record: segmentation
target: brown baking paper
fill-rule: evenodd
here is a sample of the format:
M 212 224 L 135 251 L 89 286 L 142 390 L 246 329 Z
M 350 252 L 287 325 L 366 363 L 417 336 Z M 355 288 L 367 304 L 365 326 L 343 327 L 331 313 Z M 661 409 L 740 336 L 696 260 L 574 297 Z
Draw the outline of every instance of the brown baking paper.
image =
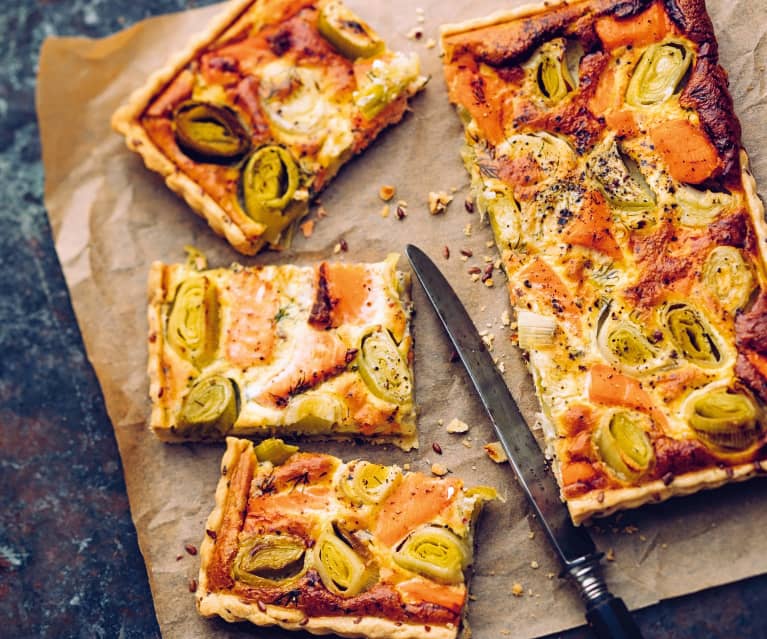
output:
M 312 238 L 297 237 L 290 251 L 243 258 L 210 231 L 108 127 L 111 113 L 219 10 L 215 7 L 148 20 L 106 39 L 50 38 L 42 48 L 38 91 L 38 110 L 46 175 L 45 196 L 57 248 L 88 353 L 100 381 L 122 455 L 131 509 L 147 568 L 161 630 L 166 638 L 253 636 L 253 628 L 198 617 L 187 582 L 198 574 L 198 558 L 183 551 L 185 544 L 199 545 L 212 504 L 224 445 L 165 445 L 146 429 L 150 409 L 146 372 L 146 276 L 152 260 L 184 261 L 183 245 L 192 244 L 206 252 L 212 266 L 240 263 L 309 263 L 323 258 L 374 262 L 412 242 L 420 245 L 438 262 L 465 302 L 479 329 L 494 337 L 494 353 L 505 366 L 505 378 L 529 419 L 537 408 L 529 378 L 500 318 L 508 306 L 504 276 L 496 270 L 492 289 L 470 279 L 467 269 L 495 258 L 490 229 L 463 208 L 468 181 L 458 155 L 463 133 L 458 119 L 447 99 L 436 42 L 439 24 L 481 16 L 520 3 L 491 0 L 422 0 L 424 24 L 411 1 L 400 0 L 378 3 L 348 0 L 348 4 L 373 23 L 394 49 L 418 51 L 431 81 L 401 124 L 385 132 L 369 150 L 351 162 L 321 196 L 329 217 L 318 220 Z M 496 438 L 460 364 L 449 362 L 451 350 L 419 286 L 414 283 L 417 399 L 420 406 L 420 452 L 406 453 L 390 447 L 311 443 L 306 448 L 400 464 L 426 471 L 437 460 L 471 484 L 492 484 L 505 496 L 507 502 L 490 504 L 480 524 L 469 618 L 477 639 L 526 638 L 582 624 L 583 612 L 571 585 L 556 577 L 558 566 L 508 467 L 493 464 L 481 447 Z M 767 571 L 767 485 L 757 480 L 636 510 L 599 523 L 594 536 L 601 550 L 615 552 L 605 568 L 611 588 L 633 608 Z M 722 51 L 757 181 L 767 185 L 767 87 L 764 74 L 767 29 L 758 3 L 721 1 L 709 3 Z M 396 200 L 407 201 L 407 218 L 382 217 L 378 189 L 383 183 L 397 186 Z M 426 207 L 427 192 L 457 189 L 445 215 L 431 216 Z M 450 435 L 443 426 L 456 416 L 472 425 L 468 435 Z M 418 25 L 425 31 L 419 42 L 406 36 Z M 521 598 L 510 594 L 515 582 L 525 587 Z M 342 237 L 349 252 L 333 252 Z M 462 258 L 461 248 L 473 250 L 473 257 Z M 441 445 L 441 457 L 432 450 L 433 441 Z M 289 634 L 268 630 L 270 638 Z

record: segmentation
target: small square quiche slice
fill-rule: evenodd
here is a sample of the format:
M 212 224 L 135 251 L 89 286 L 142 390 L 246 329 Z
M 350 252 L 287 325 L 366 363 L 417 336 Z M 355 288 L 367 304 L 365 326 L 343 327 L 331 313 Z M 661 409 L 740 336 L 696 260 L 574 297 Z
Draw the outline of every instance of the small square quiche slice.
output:
M 509 281 L 509 294 L 516 316 L 519 344 L 526 353 L 542 409 L 540 418 L 562 491 L 574 522 L 755 476 L 767 471 L 767 281 L 765 255 L 767 236 L 763 208 L 750 173 L 724 71 L 718 63 L 717 42 L 703 2 L 695 0 L 589 0 L 531 5 L 469 23 L 443 27 L 444 66 L 449 93 L 465 124 L 464 158 L 478 210 L 489 218 Z
M 468 600 L 467 573 L 472 562 L 474 529 L 482 504 L 497 497 L 495 489 L 485 487 L 465 488 L 462 481 L 454 476 L 439 478 L 359 460 L 346 462 L 326 454 L 303 452 L 274 438 L 256 445 L 246 440 L 228 437 L 213 511 L 207 521 L 196 596 L 197 607 L 203 616 L 220 616 L 230 622 L 247 620 L 259 626 L 278 625 L 287 629 L 374 639 L 453 639 L 468 630 L 464 621 Z
M 223 440 L 226 435 L 268 436 L 272 434 L 341 439 L 360 438 L 397 445 L 406 450 L 417 446 L 416 415 L 413 394 L 413 343 L 410 331 L 409 276 L 396 270 L 397 254 L 382 262 L 368 264 L 323 262 L 313 266 L 277 265 L 205 269 L 204 258 L 192 257 L 188 264 L 153 264 L 149 275 L 148 340 L 152 430 L 165 441 Z
M 407 111 L 408 99 L 423 87 L 427 79 L 420 75 L 417 55 L 391 52 L 379 35 L 338 0 L 233 0 L 211 26 L 151 77 L 113 114 L 112 127 L 125 136 L 127 146 L 141 155 L 147 167 L 163 176 L 168 187 L 177 193 L 240 253 L 253 255 L 266 245 L 281 248 L 288 243 L 296 224 L 308 211 L 310 199 L 322 190 L 345 162 L 368 146 L 385 127 L 399 121 Z

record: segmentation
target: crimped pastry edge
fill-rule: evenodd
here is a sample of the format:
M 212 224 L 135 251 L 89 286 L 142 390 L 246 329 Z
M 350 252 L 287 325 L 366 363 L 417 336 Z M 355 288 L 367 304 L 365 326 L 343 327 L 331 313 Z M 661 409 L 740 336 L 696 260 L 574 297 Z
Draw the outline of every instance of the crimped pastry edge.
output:
M 307 617 L 295 609 L 266 604 L 263 611 L 257 604 L 246 604 L 233 594 L 207 593 L 207 579 L 206 568 L 212 559 L 215 543 L 212 537 L 206 532 L 199 549 L 200 563 L 198 586 L 195 597 L 198 610 L 203 617 L 220 616 L 228 622 L 247 621 L 259 626 L 269 626 L 276 625 L 288 630 L 302 630 L 319 635 L 334 633 L 340 636 L 351 638 L 360 637 L 372 639 L 456 639 L 459 628 L 428 624 L 411 624 L 394 622 L 374 617 Z M 215 505 L 206 522 L 206 531 L 218 532 L 223 520 L 229 480 L 223 473 L 224 468 L 230 469 L 235 467 L 243 455 L 253 454 L 253 442 L 229 436 L 226 440 L 226 451 L 221 462 L 222 471 L 215 493 Z

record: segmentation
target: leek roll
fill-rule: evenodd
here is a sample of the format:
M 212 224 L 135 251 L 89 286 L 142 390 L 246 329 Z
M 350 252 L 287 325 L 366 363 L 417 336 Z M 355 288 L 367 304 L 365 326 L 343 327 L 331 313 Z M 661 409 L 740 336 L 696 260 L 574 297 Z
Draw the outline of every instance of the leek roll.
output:
M 336 425 L 340 425 L 346 418 L 349 410 L 339 397 L 331 393 L 319 391 L 299 395 L 291 399 L 286 415 L 286 422 L 294 425 L 295 429 L 303 433 L 330 433 Z
M 219 306 L 216 285 L 208 277 L 201 276 L 188 279 L 179 286 L 167 321 L 167 340 L 171 347 L 178 353 L 193 363 L 196 367 L 201 368 L 210 363 L 214 358 L 218 347 L 219 333 Z
M 411 533 L 397 549 L 393 556 L 396 563 L 406 569 L 420 574 L 436 581 L 447 584 L 455 584 L 463 582 L 463 571 L 471 561 L 470 550 L 462 539 L 447 528 L 431 525 L 425 525 Z
M 242 196 L 247 214 L 256 221 L 271 225 L 272 217 L 283 217 L 279 214 L 291 201 L 298 185 L 298 169 L 295 161 L 287 149 L 273 144 L 256 150 L 249 158 L 243 169 L 241 177 Z
M 636 214 L 624 216 L 629 228 L 639 228 L 648 223 L 649 219 L 645 211 L 653 207 L 655 203 L 655 197 L 635 163 L 628 157 L 622 154 L 614 140 L 595 149 L 587 163 L 588 168 L 600 184 L 605 195 L 611 204 L 618 208 Z
M 408 367 L 390 333 L 384 329 L 380 329 L 365 337 L 362 342 L 360 354 L 358 360 L 358 370 L 363 380 L 373 394 L 388 402 L 396 404 L 404 404 L 410 401 L 412 392 L 412 383 Z
M 655 361 L 658 355 L 658 351 L 649 341 L 638 326 L 630 322 L 623 321 L 600 332 L 599 339 L 599 345 L 608 360 L 625 370 L 637 371 L 646 369 Z
M 325 587 L 335 594 L 345 597 L 351 597 L 357 595 L 370 585 L 374 577 L 374 571 L 369 569 L 364 560 L 348 545 L 332 531 L 328 530 L 320 536 L 313 549 L 314 564 Z
M 668 42 L 660 44 L 651 45 L 644 53 L 636 66 L 626 93 L 626 103 L 638 107 L 655 105 L 666 101 L 675 93 L 691 64 L 693 55 L 682 43 Z
M 240 544 L 233 566 L 233 575 L 235 579 L 253 586 L 262 587 L 286 586 L 298 580 L 307 570 L 306 544 L 302 538 L 293 535 L 268 533 L 263 535 L 248 538 Z
M 235 111 L 228 106 L 198 101 L 186 101 L 176 109 L 173 119 L 175 138 L 180 148 L 191 155 L 210 160 L 230 160 L 242 156 L 249 150 L 251 142 L 250 135 Z
M 365 118 L 369 121 L 376 116 L 387 106 L 407 91 L 411 84 L 424 81 L 419 77 L 419 64 L 417 56 L 413 55 L 408 56 L 397 52 L 392 58 L 386 61 L 379 59 L 373 61 L 370 71 L 366 75 L 354 95 L 355 104 Z
M 601 459 L 613 474 L 623 480 L 630 480 L 637 477 L 648 469 L 654 458 L 654 449 L 647 433 L 650 425 L 648 416 L 635 411 L 620 411 L 613 414 L 594 434 L 594 443 Z
M 741 308 L 746 304 L 755 285 L 751 267 L 744 260 L 740 250 L 731 246 L 718 246 L 711 251 L 704 265 L 702 273 L 703 283 L 728 311 L 733 312 Z
M 255 446 L 254 451 L 259 462 L 268 461 L 275 465 L 281 465 L 295 453 L 299 450 L 298 446 L 286 444 L 282 439 L 276 438 L 269 438 Z
M 230 431 L 236 421 L 239 411 L 239 397 L 234 381 L 220 375 L 214 375 L 197 381 L 192 387 L 184 401 L 180 413 L 177 427 L 182 435 L 206 437 L 224 435 Z
M 401 478 L 401 471 L 395 466 L 385 466 L 364 461 L 356 461 L 349 464 L 341 477 L 340 484 L 342 491 L 354 504 L 379 504 L 399 482 Z
M 684 358 L 693 363 L 705 367 L 718 366 L 722 360 L 722 353 L 715 333 L 697 310 L 686 304 L 681 303 L 667 306 L 662 313 L 662 320 L 666 327 L 674 344 Z
M 564 38 L 557 38 L 541 46 L 536 57 L 534 58 L 536 66 L 535 73 L 538 87 L 544 97 L 552 103 L 558 103 L 572 91 L 575 85 L 568 68 L 566 53 L 566 43 Z
M 745 450 L 755 444 L 760 435 L 757 407 L 751 398 L 743 394 L 731 392 L 725 389 L 717 389 L 704 394 L 694 402 L 689 420 L 690 426 L 704 443 L 711 447 L 721 449 L 726 452 L 737 452 Z
M 682 225 L 693 227 L 706 227 L 732 202 L 732 196 L 728 194 L 709 191 L 702 191 L 688 185 L 682 185 L 677 187 L 675 195 L 679 211 L 679 220 Z
M 351 60 L 375 56 L 384 50 L 384 42 L 369 25 L 362 21 L 338 0 L 330 0 L 320 9 L 317 26 L 320 34 L 334 46 L 338 51 Z
M 529 158 L 535 161 L 540 167 L 543 174 L 550 178 L 561 179 L 576 165 L 577 159 L 574 151 L 568 142 L 561 138 L 546 132 L 536 132 L 534 133 L 513 135 L 504 142 L 497 146 L 496 155 L 500 157 L 506 156 L 511 159 L 524 158 Z

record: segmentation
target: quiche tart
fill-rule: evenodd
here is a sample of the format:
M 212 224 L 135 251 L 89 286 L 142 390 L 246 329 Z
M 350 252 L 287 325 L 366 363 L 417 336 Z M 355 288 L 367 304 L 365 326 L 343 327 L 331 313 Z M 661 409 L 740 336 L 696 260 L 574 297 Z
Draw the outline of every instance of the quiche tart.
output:
M 149 275 L 149 359 L 150 393 L 153 404 L 150 426 L 161 439 L 169 441 L 221 440 L 228 434 L 266 436 L 273 433 L 332 438 L 362 437 L 377 442 L 391 442 L 407 450 L 417 446 L 412 366 L 413 343 L 409 328 L 409 277 L 396 270 L 397 255 L 391 255 L 386 261 L 371 264 L 323 263 L 307 267 L 283 265 L 205 269 L 204 259 L 196 256 L 187 265 L 154 263 Z
M 338 0 L 233 0 L 209 28 L 149 79 L 113 116 L 112 126 L 125 136 L 128 147 L 140 154 L 148 168 L 162 174 L 168 187 L 177 193 L 241 254 L 256 254 L 263 246 L 281 247 L 287 244 L 297 221 L 308 212 L 310 199 L 323 189 L 347 159 L 366 148 L 385 127 L 399 121 L 407 110 L 408 99 L 423 87 L 427 79 L 420 75 L 417 55 L 391 52 L 377 33 Z
M 716 39 L 702 0 L 589 0 L 527 7 L 441 30 L 445 72 L 450 95 L 465 125 L 464 157 L 478 209 L 489 218 L 509 281 L 508 290 L 517 321 L 519 346 L 525 350 L 537 391 L 548 452 L 574 521 L 746 478 L 766 471 L 765 404 L 767 400 L 767 293 L 764 214 L 742 145 L 725 72 L 719 64 Z
M 247 440 L 228 438 L 213 510 L 207 521 L 205 537 L 200 549 L 201 564 L 196 595 L 197 608 L 203 616 L 219 615 L 229 622 L 247 620 L 260 626 L 273 625 L 320 634 L 335 633 L 342 636 L 387 639 L 451 639 L 467 628 L 462 623 L 467 601 L 466 573 L 472 561 L 474 524 L 484 502 L 496 498 L 495 490 L 486 487 L 464 488 L 462 480 L 454 477 L 438 478 L 359 460 L 347 462 L 326 454 L 301 452 L 277 439 L 266 440 L 257 446 Z

